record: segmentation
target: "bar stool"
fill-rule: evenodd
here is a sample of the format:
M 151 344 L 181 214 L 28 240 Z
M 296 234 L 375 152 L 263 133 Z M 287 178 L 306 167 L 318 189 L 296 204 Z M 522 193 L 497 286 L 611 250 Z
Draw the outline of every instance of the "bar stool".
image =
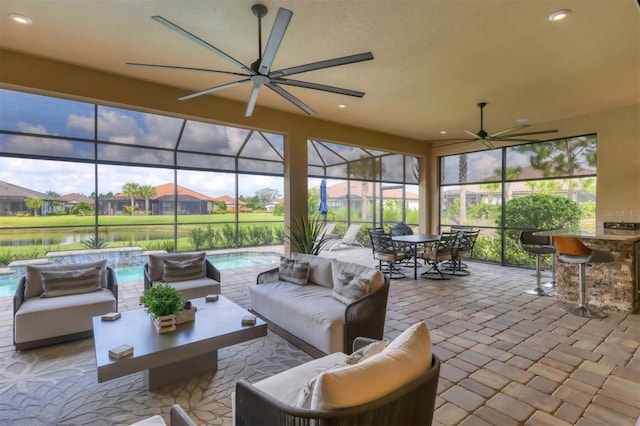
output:
M 598 250 L 593 250 L 582 243 L 578 238 L 572 237 L 554 237 L 554 242 L 559 260 L 567 263 L 578 264 L 579 268 L 579 296 L 577 305 L 572 308 L 563 308 L 563 311 L 579 316 L 593 318 L 604 318 L 608 315 L 596 310 L 585 307 L 585 273 L 586 265 L 592 263 L 603 263 L 612 262 L 614 259 L 610 253 Z
M 549 283 L 555 283 L 555 264 L 554 266 L 556 249 L 553 244 L 551 237 L 535 235 L 536 230 L 532 230 L 530 231 L 522 231 L 519 236 L 518 243 L 521 249 L 531 254 L 535 254 L 536 258 L 536 280 L 537 284 L 535 288 L 526 291 L 526 293 L 541 296 L 552 296 L 554 295 L 543 289 L 541 285 L 542 269 L 541 255 L 552 255 L 552 281 Z

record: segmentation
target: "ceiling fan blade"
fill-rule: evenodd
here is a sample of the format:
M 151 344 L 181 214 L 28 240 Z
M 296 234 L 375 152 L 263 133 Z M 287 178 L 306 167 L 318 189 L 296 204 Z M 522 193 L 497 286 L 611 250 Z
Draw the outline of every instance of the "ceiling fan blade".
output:
M 490 149 L 495 149 L 496 147 L 492 144 L 490 140 L 482 139 L 481 141 L 484 145 Z
M 210 88 L 194 93 L 178 98 L 178 100 L 184 101 L 196 97 L 210 93 L 220 90 L 232 87 L 251 81 L 249 78 L 217 86 Z
M 245 114 L 246 117 L 251 117 L 252 114 L 255 106 L 262 83 L 254 82 L 247 106 Z
M 474 142 L 478 139 L 460 138 L 449 138 L 445 139 L 430 139 L 422 141 L 424 142 L 454 142 L 458 143 L 467 142 Z
M 506 136 L 510 138 L 513 137 L 526 136 L 533 135 L 551 133 L 556 133 L 559 131 L 556 129 L 554 130 L 546 130 L 529 132 L 513 134 Z
M 151 16 L 154 20 L 189 39 L 203 47 L 215 53 L 219 56 L 238 67 L 246 71 L 251 75 L 255 75 L 255 72 L 234 58 L 210 44 L 160 16 Z
M 273 83 L 268 83 L 265 85 L 272 90 L 279 94 L 305 112 L 310 115 L 314 114 L 315 111 L 306 105 L 289 92 Z
M 526 124 L 522 124 L 517 126 L 499 131 L 490 135 L 489 134 L 489 138 L 495 138 L 502 135 L 518 130 L 528 127 L 530 126 Z
M 365 93 L 363 92 L 352 90 L 337 87 L 314 83 L 302 81 L 286 79 L 271 79 L 271 82 L 281 84 L 305 88 L 335 93 L 345 95 L 362 98 Z
M 465 129 L 464 128 L 464 132 L 468 134 L 474 138 L 475 139 L 481 140 L 484 139 L 477 134 L 469 130 Z
M 167 65 L 152 64 L 136 63 L 127 62 L 126 64 L 130 66 L 145 67 L 151 68 L 168 69 L 180 70 L 195 71 L 203 72 L 224 74 L 228 75 L 243 76 L 248 76 L 248 74 L 227 71 L 207 69 Z
M 333 67 L 353 63 L 365 61 L 374 59 L 371 52 L 364 53 L 326 60 L 293 67 L 273 72 L 269 74 L 269 78 L 279 78 L 284 76 L 297 74 L 315 70 Z
M 502 138 L 494 140 L 494 142 L 522 142 L 533 143 L 540 142 L 539 140 L 531 139 L 525 139 L 513 138 L 509 137 L 507 138 Z
M 268 75 L 286 31 L 293 14 L 291 11 L 280 7 L 275 20 L 259 66 L 259 74 Z

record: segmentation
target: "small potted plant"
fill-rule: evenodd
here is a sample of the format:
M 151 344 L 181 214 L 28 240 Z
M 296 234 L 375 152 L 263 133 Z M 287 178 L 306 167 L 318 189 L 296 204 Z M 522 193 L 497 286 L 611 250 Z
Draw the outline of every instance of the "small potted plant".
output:
M 159 333 L 169 332 L 175 330 L 176 326 L 176 317 L 184 308 L 185 302 L 180 292 L 170 285 L 164 284 L 156 284 L 143 292 L 139 300 L 140 304 L 145 306 L 145 310 L 149 313 Z

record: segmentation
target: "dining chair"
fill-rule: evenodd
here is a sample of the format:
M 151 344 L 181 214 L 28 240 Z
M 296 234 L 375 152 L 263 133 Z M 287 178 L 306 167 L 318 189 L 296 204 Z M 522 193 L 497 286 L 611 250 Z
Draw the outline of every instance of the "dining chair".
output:
M 479 234 L 480 230 L 475 231 L 467 230 L 461 230 L 457 232 L 457 237 L 452 251 L 452 255 L 445 270 L 448 274 L 452 275 L 465 276 L 470 275 L 470 271 L 468 269 L 468 265 L 464 264 L 462 260 L 465 258 L 470 257 Z
M 381 272 L 386 273 L 390 279 L 394 279 L 405 278 L 405 274 L 398 268 L 397 264 L 406 258 L 406 253 L 400 251 L 388 233 L 373 230 L 369 230 L 369 233 L 372 245 L 374 257 L 379 263 L 378 268 Z
M 423 256 L 425 263 L 429 265 L 429 269 L 421 274 L 422 277 L 439 280 L 446 280 L 451 279 L 443 271 L 440 267 L 441 263 L 452 259 L 452 252 L 457 238 L 458 232 L 444 232 L 441 235 L 439 240 L 427 246 Z

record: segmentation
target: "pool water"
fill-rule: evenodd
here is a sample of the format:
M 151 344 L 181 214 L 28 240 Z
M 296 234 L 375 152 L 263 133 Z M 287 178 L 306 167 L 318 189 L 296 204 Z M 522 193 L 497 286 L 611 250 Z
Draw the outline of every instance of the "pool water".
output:
M 217 269 L 221 270 L 259 266 L 270 266 L 277 265 L 279 261 L 279 255 L 274 253 L 231 253 L 233 254 L 215 255 L 206 256 Z M 143 265 L 115 268 L 118 284 L 143 279 Z M 17 274 L 0 275 L 0 297 L 13 296 L 20 278 Z

